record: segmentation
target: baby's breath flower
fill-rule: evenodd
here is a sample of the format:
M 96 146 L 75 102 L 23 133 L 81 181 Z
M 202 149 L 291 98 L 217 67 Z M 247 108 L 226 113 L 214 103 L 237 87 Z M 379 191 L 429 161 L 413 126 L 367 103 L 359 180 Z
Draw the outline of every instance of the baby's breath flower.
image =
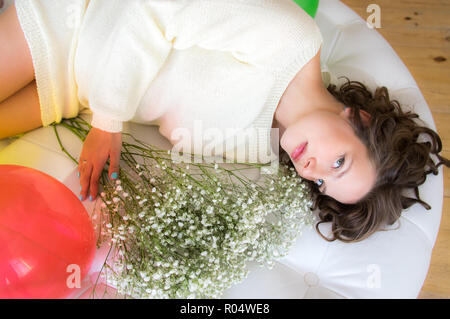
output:
M 122 180 L 117 180 L 113 188 L 107 188 L 100 194 L 106 203 L 100 205 L 103 216 L 100 230 L 101 238 L 117 251 L 114 258 L 106 260 L 102 275 L 109 285 L 116 287 L 121 294 L 134 298 L 220 298 L 226 289 L 245 279 L 248 274 L 247 263 L 256 262 L 269 268 L 274 267 L 274 261 L 285 256 L 300 233 L 302 225 L 313 225 L 314 219 L 310 211 L 311 204 L 310 191 L 306 183 L 281 164 L 278 174 L 268 174 L 263 186 L 254 183 L 241 174 L 209 164 L 177 165 L 162 153 L 155 153 L 154 157 L 147 155 L 155 149 L 149 148 L 141 152 L 145 162 L 140 165 L 130 161 L 131 173 L 121 167 Z M 231 176 L 239 176 L 236 182 L 232 182 Z M 139 147 L 131 152 L 138 152 Z

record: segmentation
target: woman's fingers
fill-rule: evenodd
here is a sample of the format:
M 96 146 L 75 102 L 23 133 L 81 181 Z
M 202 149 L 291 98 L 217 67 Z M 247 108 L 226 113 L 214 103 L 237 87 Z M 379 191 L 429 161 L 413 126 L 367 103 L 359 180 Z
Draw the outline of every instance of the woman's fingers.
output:
M 107 157 L 103 158 L 99 157 L 101 158 L 97 158 L 98 162 L 94 163 L 88 160 L 81 160 L 79 168 L 80 176 L 80 200 L 85 200 L 89 195 L 89 199 L 92 201 L 97 198 L 98 190 L 98 185 L 101 174 L 106 163 Z
M 99 187 L 98 183 L 109 156 L 110 160 L 109 177 L 113 180 L 118 178 L 120 154 L 121 148 L 121 133 L 113 133 L 105 132 L 96 128 L 92 128 L 88 134 L 84 143 L 79 163 L 80 193 L 80 200 L 84 200 L 89 196 L 89 200 L 94 200 L 97 196 Z
M 92 172 L 90 180 L 90 190 L 89 192 L 91 197 L 90 198 L 91 200 L 95 200 L 97 196 L 98 192 L 98 185 L 100 176 L 104 165 L 93 169 Z
M 118 178 L 119 169 L 120 151 L 118 152 L 116 152 L 112 150 L 110 154 L 109 176 L 110 178 L 110 179 L 114 180 Z
M 80 160 L 79 168 L 80 188 L 80 200 L 82 200 L 86 199 L 90 183 L 91 175 L 91 174 L 93 167 L 92 163 L 86 160 Z

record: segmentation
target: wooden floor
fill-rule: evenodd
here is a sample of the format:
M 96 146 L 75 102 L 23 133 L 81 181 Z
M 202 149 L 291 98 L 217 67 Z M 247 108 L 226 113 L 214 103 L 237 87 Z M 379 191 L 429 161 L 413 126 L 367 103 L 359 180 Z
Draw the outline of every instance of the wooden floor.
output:
M 372 3 L 379 5 L 381 12 L 381 28 L 376 29 L 391 45 L 406 65 L 415 79 L 431 110 L 440 136 L 443 143 L 443 156 L 450 158 L 450 17 L 450 0 L 340 0 L 366 20 L 372 12 L 367 12 L 368 5 Z M 439 232 L 433 252 L 431 263 L 427 277 L 418 298 L 450 298 L 450 169 L 444 167 L 444 198 L 443 213 Z

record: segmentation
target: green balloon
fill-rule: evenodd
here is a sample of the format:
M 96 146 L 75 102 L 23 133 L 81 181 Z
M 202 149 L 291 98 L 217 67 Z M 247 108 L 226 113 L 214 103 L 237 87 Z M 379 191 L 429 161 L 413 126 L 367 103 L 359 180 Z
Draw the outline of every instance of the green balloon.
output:
M 319 2 L 319 0 L 294 0 L 295 4 L 296 3 L 313 18 L 315 17 Z

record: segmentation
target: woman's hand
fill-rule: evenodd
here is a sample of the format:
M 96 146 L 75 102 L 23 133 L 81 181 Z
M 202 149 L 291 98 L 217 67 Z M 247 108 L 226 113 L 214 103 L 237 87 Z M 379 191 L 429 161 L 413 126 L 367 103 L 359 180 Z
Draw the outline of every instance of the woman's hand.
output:
M 80 183 L 80 200 L 87 199 L 89 189 L 90 200 L 94 200 L 96 198 L 98 191 L 98 182 L 108 157 L 110 158 L 109 172 L 108 176 L 112 179 L 117 179 L 119 171 L 119 165 L 122 141 L 122 133 L 111 133 L 92 127 L 84 142 L 79 162 L 79 167 L 78 167 Z

